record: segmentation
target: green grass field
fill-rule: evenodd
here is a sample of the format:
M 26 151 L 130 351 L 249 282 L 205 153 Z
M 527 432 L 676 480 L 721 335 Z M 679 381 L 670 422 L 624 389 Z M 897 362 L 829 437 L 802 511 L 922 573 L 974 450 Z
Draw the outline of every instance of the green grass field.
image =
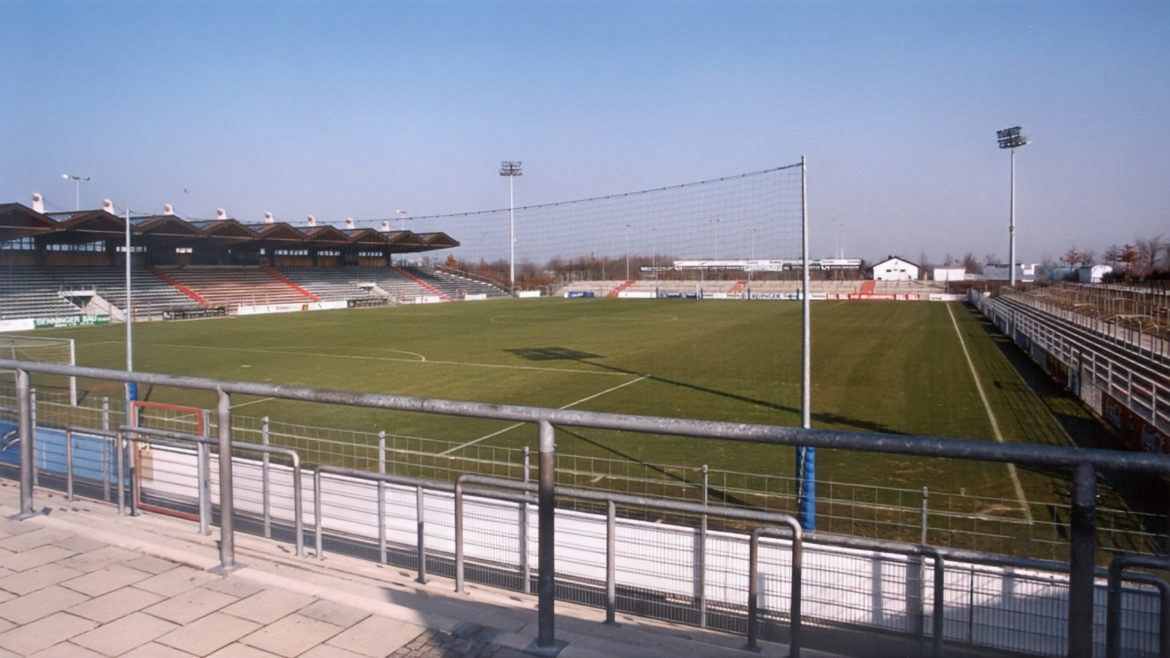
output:
M 360 391 L 613 412 L 788 425 L 800 422 L 800 309 L 798 304 L 671 300 L 574 300 L 548 299 L 416 306 L 135 325 L 135 370 Z M 1067 443 L 1065 432 L 997 348 L 976 315 L 960 304 L 826 302 L 813 304 L 813 427 L 992 439 L 991 424 L 959 342 L 961 333 L 1006 441 Z M 602 431 L 559 439 L 558 450 L 582 454 L 621 454 L 637 460 L 790 473 L 791 452 L 722 442 L 621 436 Z M 319 426 L 339 426 L 471 442 L 502 427 L 502 423 L 303 405 L 236 397 L 237 413 Z M 953 464 L 935 467 L 902 465 L 903 459 L 850 455 L 819 455 L 820 475 L 827 479 L 942 488 L 960 482 L 1012 496 L 1002 466 L 971 466 L 969 478 L 956 478 Z M 120 369 L 125 365 L 123 327 L 109 326 L 50 333 L 77 338 L 79 364 Z M 161 390 L 141 392 L 154 401 L 214 406 L 210 396 Z M 535 445 L 532 428 L 519 428 L 490 439 L 497 445 Z
M 134 325 L 135 370 L 357 391 L 625 413 L 784 425 L 800 425 L 800 307 L 798 303 L 673 300 L 545 299 L 426 305 Z M 1048 381 L 976 312 L 961 304 L 883 302 L 814 302 L 812 309 L 813 427 L 994 440 L 993 418 L 1001 440 L 1058 445 L 1109 441 L 1088 411 Z M 817 511 L 834 522 L 820 527 L 855 533 L 857 515 L 874 514 L 874 524 L 913 525 L 918 519 L 885 520 L 881 490 L 931 490 L 931 505 L 947 508 L 936 524 L 972 536 L 1034 534 L 1032 516 L 1057 524 L 1067 487 L 1063 474 L 1031 471 L 1002 464 L 818 450 L 818 498 L 870 498 L 849 509 L 823 505 Z M 654 471 L 679 486 L 678 495 L 693 495 L 698 466 L 745 475 L 728 498 L 777 509 L 747 492 L 776 486 L 763 479 L 794 474 L 794 449 L 732 442 L 558 427 L 557 448 L 559 457 L 602 458 Z M 536 447 L 535 427 L 492 421 L 298 403 L 234 395 L 233 416 L 269 417 L 275 422 L 431 439 L 414 444 L 470 463 L 486 448 Z M 76 338 L 79 365 L 121 369 L 125 366 L 124 326 L 101 326 L 43 332 L 38 335 Z M 153 401 L 215 408 L 211 393 L 144 388 L 139 396 Z M 121 398 L 120 384 L 81 382 L 89 397 Z M 571 482 L 596 484 L 586 469 Z M 1029 527 L 1002 530 L 1004 520 Z M 1126 507 L 1116 496 L 1102 503 Z M 900 500 L 894 506 L 915 506 L 917 502 Z M 431 474 L 416 464 L 413 474 Z M 310 463 L 331 458 L 306 456 Z

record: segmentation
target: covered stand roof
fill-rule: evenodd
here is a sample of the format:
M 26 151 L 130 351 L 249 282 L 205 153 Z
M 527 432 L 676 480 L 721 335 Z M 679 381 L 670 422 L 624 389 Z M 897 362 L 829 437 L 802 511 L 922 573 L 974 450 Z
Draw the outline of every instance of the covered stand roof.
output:
M 130 229 L 133 236 L 168 244 L 193 244 L 202 242 L 212 247 L 251 243 L 275 248 L 336 249 L 348 247 L 364 250 L 384 250 L 390 253 L 412 253 L 457 247 L 460 243 L 442 232 L 419 234 L 408 231 L 381 232 L 368 228 L 343 230 L 331 225 L 324 225 L 299 228 L 284 222 L 245 224 L 230 218 L 188 221 L 171 214 L 150 216 L 139 216 L 130 218 Z M 74 212 L 46 214 L 18 203 L 0 204 L 0 242 L 38 236 L 50 243 L 77 244 L 106 240 L 125 234 L 126 220 L 103 209 Z

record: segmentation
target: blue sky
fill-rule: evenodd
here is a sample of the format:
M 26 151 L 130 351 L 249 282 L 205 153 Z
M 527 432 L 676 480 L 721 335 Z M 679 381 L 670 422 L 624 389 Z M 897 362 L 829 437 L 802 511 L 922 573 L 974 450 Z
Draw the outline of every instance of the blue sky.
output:
M 419 216 L 507 207 L 507 183 L 497 174 L 500 159 L 523 160 L 524 176 L 515 182 L 518 206 L 593 197 L 756 171 L 808 158 L 813 255 L 833 255 L 839 225 L 845 255 L 875 259 L 894 253 L 912 258 L 1008 253 L 1009 157 L 995 143 L 995 130 L 1019 124 L 1034 142 L 1017 152 L 1018 257 L 1028 263 L 1058 257 L 1072 245 L 1092 250 L 1170 231 L 1170 2 L 746 2 L 720 1 L 156 2 L 85 2 L 4 0 L 0 5 L 0 83 L 7 93 L 0 110 L 0 201 L 21 201 L 40 191 L 53 208 L 72 209 L 74 188 L 61 173 L 92 176 L 82 188 L 82 206 L 95 207 L 107 196 L 121 208 L 157 212 L 169 201 L 186 217 L 212 217 L 219 206 L 238 219 L 257 221 L 269 210 L 281 220 L 394 218 L 399 207 Z

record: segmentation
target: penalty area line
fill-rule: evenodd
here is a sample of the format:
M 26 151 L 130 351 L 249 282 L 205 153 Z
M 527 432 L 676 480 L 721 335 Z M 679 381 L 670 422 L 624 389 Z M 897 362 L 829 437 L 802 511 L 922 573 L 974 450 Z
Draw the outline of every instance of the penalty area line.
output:
M 994 413 L 980 381 L 974 364 L 952 310 L 949 303 L 946 307 L 974 381 L 976 387 L 991 425 L 995 440 L 1000 443 L 1005 443 Z M 1009 462 L 1007 465 L 1017 497 L 1022 506 L 1022 510 L 1029 525 L 1033 524 L 1034 520 L 1014 463 Z
M 522 426 L 527 423 L 516 423 L 497 431 L 480 437 L 437 454 L 437 456 L 445 456 L 507 432 Z M 643 375 L 637 378 L 580 399 L 560 407 L 561 410 L 570 408 L 628 386 L 639 382 L 648 378 L 648 375 Z

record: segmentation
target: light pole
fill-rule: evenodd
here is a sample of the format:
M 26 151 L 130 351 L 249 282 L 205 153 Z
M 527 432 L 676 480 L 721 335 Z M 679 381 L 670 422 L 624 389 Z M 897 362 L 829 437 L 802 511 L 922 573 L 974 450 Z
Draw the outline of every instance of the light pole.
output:
M 629 259 L 630 243 L 630 232 L 631 224 L 625 224 L 626 234 L 626 247 L 625 251 L 626 271 L 626 281 L 630 281 L 630 263 Z
M 75 210 L 80 210 L 79 193 L 80 184 L 83 182 L 89 182 L 91 177 L 66 174 L 62 174 L 63 179 L 75 181 Z
M 394 212 L 400 216 L 400 229 L 404 231 L 405 229 L 405 218 L 407 211 L 402 209 L 398 209 Z
M 511 290 L 515 295 L 515 245 L 514 222 L 514 178 L 522 175 L 522 161 L 502 161 L 500 166 L 499 175 L 509 177 L 509 232 L 510 236 L 509 247 L 509 261 L 510 265 L 509 284 Z
M 1015 282 L 1015 190 L 1015 176 L 1014 153 L 1016 148 L 1024 146 L 1028 143 L 1028 137 L 1021 135 L 1021 126 L 1017 126 L 997 131 L 998 148 L 1009 149 L 1011 154 L 1011 182 L 1010 205 L 1009 242 L 1009 285 L 1014 288 Z

